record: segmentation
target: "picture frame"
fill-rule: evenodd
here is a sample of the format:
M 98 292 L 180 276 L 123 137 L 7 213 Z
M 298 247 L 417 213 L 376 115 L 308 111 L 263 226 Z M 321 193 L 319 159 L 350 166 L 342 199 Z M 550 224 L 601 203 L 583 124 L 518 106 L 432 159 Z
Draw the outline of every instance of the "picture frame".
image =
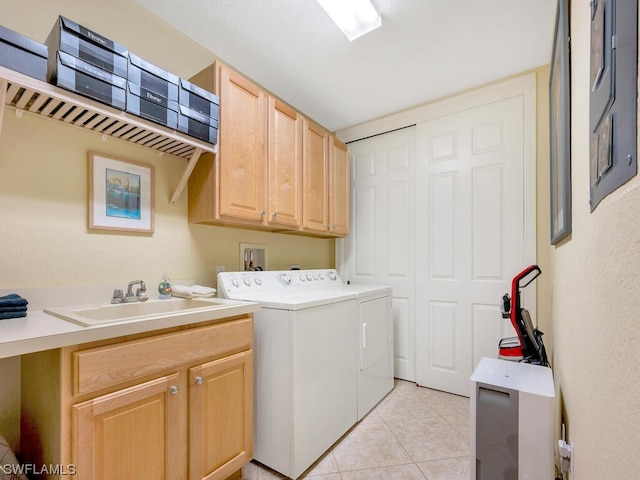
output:
M 154 233 L 154 200 L 155 196 L 154 185 L 154 166 L 138 162 L 123 159 L 95 152 L 89 152 L 88 157 L 88 229 L 97 230 L 119 231 L 137 233 Z
M 550 241 L 552 245 L 556 245 L 564 238 L 571 233 L 571 194 L 570 121 L 570 74 L 569 41 L 569 0 L 559 0 L 557 9 L 552 54 L 549 83 L 550 168 Z

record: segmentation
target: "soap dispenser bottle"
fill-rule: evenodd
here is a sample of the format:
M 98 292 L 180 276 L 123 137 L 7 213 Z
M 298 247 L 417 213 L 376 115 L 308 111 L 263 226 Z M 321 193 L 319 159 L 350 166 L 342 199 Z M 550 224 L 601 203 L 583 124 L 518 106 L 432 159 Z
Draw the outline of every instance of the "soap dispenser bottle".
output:
M 158 285 L 158 291 L 160 299 L 170 299 L 172 296 L 172 284 L 169 278 L 165 272 L 163 275 Z

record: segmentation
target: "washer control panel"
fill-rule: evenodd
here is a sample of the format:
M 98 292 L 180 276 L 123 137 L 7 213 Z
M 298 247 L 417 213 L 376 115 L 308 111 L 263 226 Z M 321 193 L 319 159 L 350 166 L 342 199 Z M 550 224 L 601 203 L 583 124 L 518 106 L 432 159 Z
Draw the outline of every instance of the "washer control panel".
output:
M 337 284 L 341 284 L 341 280 L 336 270 L 330 269 L 317 269 L 315 270 L 258 271 L 244 272 L 220 272 L 217 277 L 218 290 L 221 297 L 227 297 L 231 294 L 242 292 L 253 292 L 273 290 L 296 289 L 319 285 Z

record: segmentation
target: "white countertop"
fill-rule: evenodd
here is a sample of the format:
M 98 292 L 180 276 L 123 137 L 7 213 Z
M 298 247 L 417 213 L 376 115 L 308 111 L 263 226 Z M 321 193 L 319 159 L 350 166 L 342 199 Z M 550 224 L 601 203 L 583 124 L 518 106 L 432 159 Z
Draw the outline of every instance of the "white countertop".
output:
M 29 309 L 26 317 L 0 320 L 0 358 L 4 358 L 71 345 L 139 333 L 149 332 L 172 327 L 220 319 L 253 313 L 261 308 L 258 303 L 218 299 L 222 303 L 228 304 L 213 310 L 185 315 L 177 313 L 167 315 L 159 319 L 141 319 L 124 323 L 85 327 L 46 313 L 42 310 L 33 310 Z

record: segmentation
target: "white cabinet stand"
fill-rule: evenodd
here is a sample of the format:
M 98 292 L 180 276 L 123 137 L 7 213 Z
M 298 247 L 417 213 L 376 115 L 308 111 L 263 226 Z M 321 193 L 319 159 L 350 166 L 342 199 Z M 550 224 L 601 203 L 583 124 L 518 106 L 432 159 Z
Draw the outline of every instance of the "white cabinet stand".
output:
M 471 478 L 477 480 L 509 479 L 518 480 L 548 480 L 554 478 L 554 406 L 555 390 L 551 368 L 482 357 L 471 377 Z

